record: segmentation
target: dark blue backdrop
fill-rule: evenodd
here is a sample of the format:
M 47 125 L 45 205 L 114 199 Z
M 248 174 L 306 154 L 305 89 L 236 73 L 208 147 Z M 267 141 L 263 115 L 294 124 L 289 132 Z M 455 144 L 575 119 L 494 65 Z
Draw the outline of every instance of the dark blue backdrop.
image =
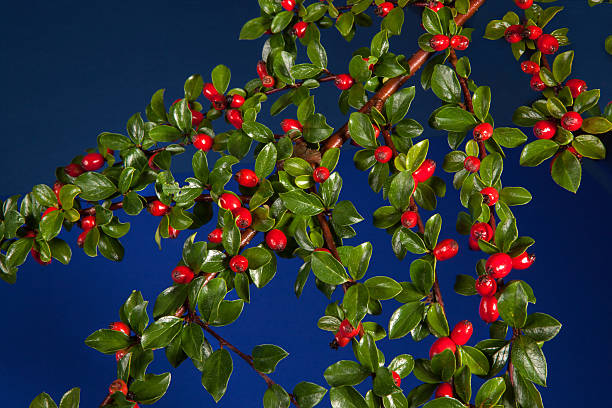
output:
M 4 6 L 0 27 L 2 49 L 0 114 L 4 141 L 0 166 L 2 195 L 27 192 L 35 183 L 53 183 L 53 168 L 68 162 L 74 155 L 95 144 L 95 137 L 102 131 L 122 132 L 129 115 L 143 110 L 155 89 L 166 88 L 168 101 L 181 96 L 183 80 L 194 72 L 206 76 L 220 62 L 232 68 L 234 87 L 253 77 L 262 42 L 239 42 L 236 37 L 243 23 L 259 13 L 256 0 L 216 2 L 187 0 L 182 1 L 78 2 L 60 0 L 53 2 L 14 2 Z M 69 267 L 56 262 L 43 269 L 30 260 L 20 271 L 17 285 L 0 284 L 0 295 L 3 318 L 0 371 L 3 407 L 24 407 L 42 390 L 57 398 L 70 387 L 81 386 L 83 406 L 95 406 L 103 399 L 107 384 L 115 378 L 115 360 L 86 347 L 82 341 L 91 332 L 117 319 L 117 310 L 132 289 L 139 288 L 149 301 L 170 284 L 170 272 L 179 257 L 181 240 L 164 243 L 165 251 L 160 254 L 153 240 L 156 220 L 144 215 L 132 221 L 124 262 L 117 265 L 102 258 L 90 259 L 77 249 Z M 585 161 L 582 187 L 576 196 L 561 189 L 550 180 L 546 165 L 535 169 L 518 168 L 518 152 L 511 152 L 504 173 L 505 185 L 523 185 L 535 194 L 532 203 L 516 210 L 521 234 L 536 237 L 537 264 L 529 270 L 514 275 L 531 283 L 539 301 L 530 310 L 550 313 L 565 324 L 558 338 L 544 346 L 549 366 L 549 389 L 541 390 L 547 406 L 599 406 L 601 389 L 607 389 L 611 355 L 609 351 L 609 232 L 612 227 L 609 211 L 612 202 L 610 162 Z M 349 348 L 333 352 L 328 346 L 330 335 L 315 328 L 326 302 L 310 280 L 299 302 L 291 290 L 298 263 L 282 261 L 276 278 L 264 289 L 255 291 L 238 323 L 218 331 L 247 352 L 256 344 L 278 343 L 291 353 L 272 377 L 289 390 L 302 379 L 325 384 L 321 372 L 336 359 L 352 358 Z M 468 24 L 477 28 L 469 53 L 476 82 L 492 86 L 494 102 L 492 112 L 499 125 L 509 125 L 513 109 L 535 97 L 505 44 L 481 39 L 486 21 L 501 17 L 513 2 L 489 1 Z M 610 99 L 611 57 L 603 52 L 604 31 L 612 15 L 607 5 L 589 9 L 585 0 L 563 1 L 568 9 L 552 22 L 554 28 L 571 25 L 569 34 L 576 52 L 573 75 L 585 78 L 591 88 L 602 88 L 602 101 Z M 450 324 L 466 318 L 475 322 L 474 342 L 487 336 L 487 329 L 477 316 L 478 298 L 462 298 L 451 291 L 455 273 L 470 273 L 479 255 L 466 250 L 467 242 L 454 231 L 455 215 L 460 210 L 456 192 L 451 189 L 438 208 L 444 215 L 443 236 L 459 239 L 462 249 L 458 258 L 439 267 Z M 172 385 L 159 407 L 183 405 L 210 407 L 216 405 L 201 385 L 199 372 L 188 362 L 172 372 Z M 266 385 L 243 361 L 235 359 L 235 371 L 220 406 L 259 406 Z M 388 235 L 363 223 L 353 244 L 370 239 L 376 248 L 369 274 L 389 273 L 398 279 L 408 279 L 407 262 L 398 263 L 391 253 Z M 353 169 L 350 149 L 342 156 L 343 198 L 354 200 L 361 214 L 370 214 L 382 201 L 366 187 L 366 175 Z M 333 29 L 324 38 L 333 72 L 344 71 L 352 49 L 369 44 L 367 32 L 359 33 L 348 47 Z M 432 341 L 431 337 L 417 345 L 408 338 L 380 344 L 388 356 L 406 352 L 422 358 Z M 415 13 L 405 21 L 405 36 L 391 40 L 393 49 L 412 54 L 419 31 Z M 328 86 L 319 90 L 318 111 L 330 112 L 330 123 L 337 126 L 344 122 L 336 107 L 337 92 Z M 423 123 L 436 105 L 434 97 L 418 88 L 410 115 Z M 442 134 L 428 129 L 424 134 L 432 139 L 432 155 L 440 163 L 448 147 Z M 171 369 L 160 351 L 151 369 L 159 373 Z M 413 376 L 404 382 L 409 387 L 417 383 Z M 268 122 L 274 129 L 282 117 Z M 384 323 L 394 305 L 378 321 Z M 77 233 L 65 234 L 74 243 Z M 449 179 L 440 169 L 437 174 Z

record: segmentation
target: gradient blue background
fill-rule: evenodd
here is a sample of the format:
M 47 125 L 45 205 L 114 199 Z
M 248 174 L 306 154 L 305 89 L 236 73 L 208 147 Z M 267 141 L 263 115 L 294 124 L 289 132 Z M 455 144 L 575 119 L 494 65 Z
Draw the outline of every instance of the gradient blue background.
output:
M 0 164 L 2 196 L 26 192 L 37 182 L 53 183 L 53 169 L 94 144 L 101 131 L 124 132 L 127 117 L 145 108 L 154 90 L 166 88 L 167 102 L 181 97 L 183 81 L 194 72 L 206 76 L 218 62 L 231 66 L 235 87 L 253 77 L 262 42 L 237 41 L 242 23 L 258 14 L 257 1 L 183 1 L 77 2 L 61 0 L 53 2 L 35 1 L 5 5 L 0 20 L 0 41 L 3 61 L 0 67 L 0 117 L 4 142 Z M 118 318 L 117 310 L 133 288 L 139 288 L 152 304 L 157 294 L 171 284 L 170 272 L 179 258 L 182 239 L 164 242 L 165 252 L 158 252 L 153 237 L 157 221 L 146 215 L 131 219 L 122 213 L 119 218 L 133 222 L 123 263 L 115 264 L 101 257 L 92 260 L 76 249 L 69 267 L 56 262 L 44 269 L 30 260 L 21 268 L 16 286 L 0 283 L 2 322 L 0 370 L 0 389 L 3 407 L 24 407 L 42 390 L 58 399 L 66 389 L 81 386 L 83 407 L 98 406 L 115 374 L 114 356 L 106 356 L 84 346 L 84 337 Z M 523 185 L 535 194 L 531 204 L 516 209 L 521 234 L 536 237 L 537 262 L 532 269 L 512 274 L 532 284 L 539 302 L 529 310 L 550 313 L 565 324 L 558 338 L 544 346 L 549 368 L 549 387 L 541 392 L 548 407 L 600 405 L 601 391 L 608 388 L 607 370 L 611 365 L 610 341 L 609 256 L 612 196 L 610 160 L 599 162 L 585 160 L 582 186 L 576 196 L 556 186 L 547 174 L 548 164 L 535 169 L 518 167 L 518 151 L 510 152 L 503 177 L 505 185 Z M 289 390 L 303 379 L 326 385 L 321 372 L 336 359 L 353 359 L 350 349 L 329 350 L 330 334 L 315 328 L 327 302 L 310 279 L 300 300 L 295 299 L 292 288 L 299 262 L 281 261 L 276 278 L 263 290 L 253 290 L 252 301 L 236 324 L 218 331 L 247 353 L 256 344 L 276 343 L 291 353 L 271 377 Z M 536 97 L 504 43 L 481 39 L 486 21 L 501 17 L 512 5 L 511 1 L 488 1 L 468 24 L 477 28 L 467 53 L 471 60 L 474 80 L 493 87 L 493 113 L 498 125 L 510 125 L 512 110 Z M 612 10 L 607 4 L 589 10 L 585 0 L 563 1 L 568 9 L 552 22 L 551 29 L 571 25 L 569 35 L 576 53 L 573 76 L 585 78 L 591 88 L 602 88 L 602 101 L 609 101 L 612 58 L 602 49 Z M 462 298 L 451 291 L 455 273 L 471 273 L 480 255 L 467 250 L 467 240 L 455 233 L 454 224 L 459 207 L 457 193 L 450 188 L 445 199 L 439 200 L 439 211 L 444 214 L 443 237 L 459 238 L 462 249 L 456 259 L 440 266 L 439 273 L 450 324 L 466 318 L 476 323 L 473 344 L 489 334 L 477 315 L 478 297 Z M 188 362 L 173 370 L 159 351 L 151 372 L 172 371 L 173 382 L 158 407 L 186 406 L 211 407 L 216 405 L 201 385 L 199 372 Z M 390 273 L 394 278 L 407 280 L 410 257 L 400 264 L 392 254 L 387 234 L 362 222 L 351 244 L 372 240 L 375 250 L 368 276 Z M 218 405 L 224 407 L 259 407 L 266 384 L 242 361 L 236 358 L 228 392 Z M 362 214 L 369 214 L 383 202 L 366 187 L 367 175 L 352 168 L 352 147 L 342 155 L 343 199 L 352 199 Z M 331 29 L 324 35 L 332 72 L 346 71 L 351 50 L 368 44 L 371 31 L 361 30 L 349 46 Z M 410 338 L 378 343 L 390 359 L 401 352 L 423 358 L 432 341 L 431 337 L 416 345 Z M 410 55 L 416 48 L 415 38 L 420 32 L 416 13 L 408 12 L 403 37 L 392 39 L 392 50 Z M 332 126 L 346 122 L 336 107 L 337 91 L 327 84 L 317 91 L 317 110 L 328 114 Z M 438 103 L 433 95 L 418 88 L 409 116 L 423 123 Z M 444 134 L 426 128 L 425 135 L 431 138 L 431 156 L 441 162 L 448 148 Z M 397 305 L 387 301 L 384 315 L 376 318 L 383 326 Z M 289 112 L 271 120 L 261 115 L 274 130 Z M 412 375 L 404 381 L 406 391 L 417 383 Z M 63 236 L 74 243 L 77 231 Z M 202 239 L 213 225 L 200 232 Z M 450 180 L 440 169 L 436 174 Z

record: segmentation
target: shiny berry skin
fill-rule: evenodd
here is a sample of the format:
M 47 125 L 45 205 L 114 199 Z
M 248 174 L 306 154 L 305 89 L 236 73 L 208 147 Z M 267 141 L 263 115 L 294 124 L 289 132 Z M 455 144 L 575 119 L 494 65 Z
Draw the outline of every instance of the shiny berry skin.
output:
M 461 35 L 455 35 L 451 37 L 450 44 L 451 48 L 461 51 L 467 49 L 469 45 L 469 41 L 468 37 Z
M 148 209 L 150 213 L 154 216 L 162 216 L 166 214 L 170 211 L 170 207 L 158 200 L 154 200 L 149 204 Z
M 294 34 L 299 38 L 303 38 L 305 35 L 306 31 L 308 27 L 308 23 L 301 21 L 294 25 L 293 30 Z
M 51 262 L 51 260 L 47 261 L 46 262 L 41 260 L 40 254 L 38 251 L 33 248 L 30 251 L 30 253 L 34 260 L 38 263 L 43 266 L 49 265 Z
M 527 60 L 529 61 L 523 61 L 521 64 L 521 69 L 524 73 L 532 75 L 537 74 L 540 72 L 540 66 L 535 62 L 531 61 Z
M 435 51 L 442 51 L 448 48 L 450 44 L 450 40 L 448 36 L 440 34 L 436 34 L 430 39 L 429 44 Z
M 554 137 L 556 133 L 557 129 L 556 123 L 551 121 L 546 120 L 542 120 L 537 122 L 533 127 L 533 132 L 536 137 L 540 139 L 550 139 Z
M 535 255 L 526 253 L 527 252 L 523 252 L 523 253 L 513 258 L 512 259 L 512 263 L 513 269 L 522 270 L 529 268 L 535 261 Z
M 173 281 L 178 284 L 185 284 L 189 283 L 193 280 L 194 276 L 194 272 L 190 268 L 186 266 L 180 265 L 173 269 L 171 276 Z
M 374 125 L 372 125 L 374 130 L 374 134 L 375 138 L 378 138 L 380 134 L 380 128 L 378 126 Z
M 287 242 L 287 238 L 285 234 L 281 230 L 277 229 L 272 229 L 266 233 L 265 239 L 267 246 L 271 249 L 275 251 L 282 251 L 286 248 Z
M 436 167 L 435 161 L 431 159 L 426 159 L 412 174 L 414 180 L 418 183 L 423 182 L 427 180 L 432 176 L 435 171 Z
M 114 331 L 118 331 L 126 335 L 126 336 L 130 336 L 131 332 L 131 331 L 130 327 L 126 324 L 122 322 L 118 321 L 119 322 L 114 322 L 109 325 L 109 329 Z
M 428 6 L 428 8 L 429 8 L 435 12 L 437 12 L 444 7 L 444 4 L 442 2 L 438 1 L 433 4 Z
M 241 273 L 245 272 L 248 268 L 248 262 L 247 258 L 241 255 L 237 255 L 232 257 L 229 264 L 232 271 L 236 273 Z
M 484 141 L 492 137 L 493 133 L 493 127 L 491 124 L 487 123 L 482 123 L 478 125 L 473 129 L 473 136 L 476 141 Z
M 115 354 L 116 361 L 120 361 L 127 353 L 127 351 L 125 350 L 118 350 Z
M 480 250 L 480 246 L 479 245 L 478 240 L 474 240 L 474 239 L 470 237 L 468 240 L 468 245 L 470 250 L 474 251 L 478 251 Z
M 192 126 L 195 128 L 197 128 L 204 118 L 204 116 L 201 112 L 197 111 L 192 111 Z
M 455 325 L 451 333 L 450 337 L 453 342 L 457 345 L 463 345 L 467 343 L 472 335 L 473 331 L 473 326 L 471 322 L 467 320 L 463 320 Z
M 570 88 L 570 91 L 573 98 L 575 98 L 583 92 L 587 90 L 587 87 L 586 82 L 580 79 L 571 79 L 567 81 L 565 85 Z
M 389 13 L 390 11 L 394 9 L 394 4 L 390 2 L 384 2 L 379 5 L 377 10 L 378 14 L 382 17 L 386 17 Z
M 219 206 L 224 209 L 231 211 L 241 207 L 241 202 L 239 198 L 232 194 L 228 193 L 223 193 L 219 198 Z
M 436 340 L 432 345 L 429 351 L 429 357 L 430 359 L 447 349 L 452 351 L 454 354 L 456 351 L 456 344 L 448 337 L 441 337 Z
M 342 336 L 341 333 L 337 333 L 334 338 L 335 343 L 336 347 L 344 347 L 349 343 L 351 339 L 348 337 Z
M 359 334 L 359 328 L 354 328 L 347 319 L 344 319 L 341 323 L 339 327 L 338 334 L 342 335 L 341 336 L 349 338 L 349 339 L 354 337 Z
M 553 54 L 557 52 L 559 48 L 559 43 L 557 39 L 553 36 L 549 34 L 542 34 L 537 40 L 536 45 L 539 50 L 544 54 L 549 54 L 547 55 Z
M 412 228 L 416 226 L 418 221 L 418 215 L 416 212 L 412 211 L 406 211 L 402 214 L 401 219 L 401 223 L 403 227 L 408 228 Z
M 210 136 L 206 134 L 198 134 L 194 137 L 193 141 L 193 145 L 198 149 L 204 151 L 208 151 L 212 148 L 213 144 L 213 138 Z
M 284 133 L 288 133 L 291 130 L 295 130 L 301 132 L 303 131 L 303 126 L 298 120 L 292 119 L 284 119 L 281 123 L 281 129 L 282 129 Z
M 244 229 L 250 227 L 252 223 L 252 217 L 251 212 L 247 209 L 243 207 L 240 207 L 232 211 L 233 216 L 234 215 L 236 224 L 240 229 Z
M 516 43 L 522 40 L 523 38 L 522 34 L 523 32 L 523 26 L 519 25 L 512 25 L 508 27 L 507 27 L 504 33 L 504 37 L 508 43 L 512 43 L 510 44 Z
M 499 199 L 499 192 L 493 187 L 486 187 L 481 190 L 481 194 L 483 195 L 483 201 L 486 205 L 490 206 L 494 206 L 497 202 Z
M 337 88 L 341 90 L 347 90 L 351 88 L 354 83 L 354 80 L 350 75 L 346 74 L 340 74 L 336 76 L 334 83 Z
M 154 163 L 155 157 L 156 157 L 158 153 L 154 153 L 148 160 L 148 165 L 151 170 L 156 171 L 162 170 Z
M 316 183 L 322 183 L 326 181 L 329 177 L 330 173 L 328 169 L 325 167 L 321 166 L 316 168 L 315 168 L 313 172 L 313 178 Z
M 525 28 L 525 33 L 527 34 L 528 38 L 532 40 L 536 40 L 538 38 L 542 35 L 542 30 L 539 26 L 530 25 Z
M 61 189 L 64 185 L 64 184 L 58 181 L 56 181 L 53 186 L 53 188 L 52 188 L 57 199 L 59 204 L 61 205 L 60 200 L 60 193 Z
M 96 217 L 94 216 L 87 216 L 81 219 L 81 228 L 86 231 L 90 230 L 96 226 Z
M 209 242 L 214 243 L 220 243 L 222 242 L 222 238 L 223 230 L 219 228 L 216 228 L 208 234 L 208 238 Z
M 441 383 L 437 388 L 435 392 L 435 398 L 439 398 L 446 397 L 453 398 L 453 390 L 452 386 L 448 383 Z
M 259 182 L 258 177 L 255 172 L 249 169 L 241 169 L 236 173 L 235 177 L 239 185 L 246 187 L 250 187 L 251 188 L 256 186 Z
M 281 5 L 285 10 L 289 11 L 293 11 L 296 5 L 295 0 L 282 0 Z
M 81 232 L 77 238 L 77 245 L 82 248 L 84 245 L 86 237 L 89 231 L 90 230 L 85 230 Z
M 375 160 L 381 163 L 386 163 L 390 161 L 392 157 L 392 149 L 387 146 L 380 146 L 375 150 L 374 155 Z
M 583 156 L 579 154 L 573 146 L 568 146 L 567 149 L 568 151 L 578 158 L 582 158 Z
M 517 7 L 518 7 L 521 9 L 526 9 L 532 6 L 533 2 L 533 0 L 514 0 Z
M 54 211 L 58 211 L 59 209 L 55 207 L 48 207 L 43 213 L 41 217 L 42 220 L 45 216 Z
M 397 387 L 400 387 L 401 385 L 401 379 L 400 375 L 396 372 L 395 371 L 391 371 L 392 377 L 394 382 Z
M 494 234 L 491 226 L 488 223 L 480 222 L 473 225 L 470 230 L 470 238 L 476 240 L 481 239 L 488 242 L 492 239 Z
M 66 174 L 71 177 L 77 177 L 82 174 L 83 174 L 84 170 L 82 168 L 79 164 L 71 163 L 64 168 Z
M 241 129 L 244 121 L 241 113 L 239 110 L 231 109 L 226 111 L 226 120 L 231 124 L 238 129 Z
M 439 261 L 444 261 L 449 259 L 457 255 L 459 247 L 456 241 L 452 239 L 445 239 L 437 244 L 433 251 L 434 257 Z
M 90 153 L 85 155 L 81 161 L 81 167 L 86 171 L 94 171 L 98 170 L 103 167 L 105 161 L 103 156 L 98 153 Z
M 331 255 L 332 255 L 331 251 L 329 249 L 325 248 L 317 248 L 312 252 L 325 252 L 330 254 Z
M 128 387 L 126 383 L 122 380 L 121 379 L 117 379 L 110 384 L 109 389 L 109 394 L 113 394 L 116 392 L 120 392 L 124 394 L 125 395 L 127 395 L 128 391 Z
M 492 278 L 497 279 L 503 278 L 509 274 L 513 268 L 513 264 L 512 259 L 508 254 L 504 253 L 497 253 L 490 255 L 485 264 L 485 270 Z
M 499 318 L 498 304 L 498 300 L 493 296 L 482 296 L 479 307 L 479 314 L 482 320 L 487 323 L 491 323 L 495 321 Z
M 228 98 L 229 100 L 229 105 L 230 107 L 235 109 L 239 108 L 244 104 L 245 100 L 243 96 L 238 94 L 234 94 Z
M 473 173 L 479 171 L 481 162 L 479 158 L 474 156 L 468 156 L 464 161 L 464 168 L 469 172 Z
M 576 112 L 571 111 L 564 114 L 561 119 L 560 123 L 563 128 L 569 131 L 574 131 L 578 130 L 582 126 L 583 120 L 580 114 Z
M 203 87 L 203 94 L 207 100 L 211 101 L 220 94 L 218 92 L 212 83 L 205 83 Z
M 180 230 L 178 230 L 169 225 L 168 228 L 168 237 L 171 239 L 176 239 L 178 236 L 180 232 Z
M 492 296 L 496 293 L 497 289 L 497 284 L 495 280 L 488 275 L 482 275 L 475 281 L 475 288 L 478 294 L 482 296 Z
M 537 92 L 543 91 L 547 87 L 540 77 L 539 74 L 534 74 L 530 80 L 530 87 L 535 91 L 539 91 Z

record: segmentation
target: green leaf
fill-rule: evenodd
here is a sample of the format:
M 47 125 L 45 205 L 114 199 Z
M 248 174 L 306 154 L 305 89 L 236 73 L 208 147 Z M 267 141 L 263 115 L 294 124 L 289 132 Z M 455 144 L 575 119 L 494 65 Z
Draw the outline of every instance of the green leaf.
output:
M 430 140 L 426 139 L 418 143 L 417 143 L 410 148 L 406 156 L 406 167 L 411 171 L 416 171 L 422 164 L 425 161 L 429 147 L 429 141 Z M 411 189 L 407 189 L 406 192 L 413 190 Z
M 429 308 L 426 319 L 429 328 L 432 333 L 438 337 L 445 337 L 449 335 L 449 325 L 442 307 L 439 303 L 432 303 Z
M 217 315 L 220 304 L 227 292 L 225 280 L 221 278 L 214 278 L 204 286 L 202 288 L 197 297 L 197 303 L 198 309 L 203 320 L 209 321 Z
M 368 406 L 361 394 L 352 387 L 348 386 L 344 386 L 340 387 L 334 387 L 330 389 L 330 399 L 332 408 L 368 408 Z
M 346 313 L 346 317 L 353 326 L 356 327 L 360 321 L 364 318 L 367 313 L 368 307 L 368 303 L 370 298 L 368 288 L 361 283 L 357 283 L 349 288 L 345 293 L 342 305 Z
M 434 128 L 455 132 L 465 132 L 473 128 L 477 123 L 475 117 L 470 113 L 460 108 L 452 106 L 447 106 L 436 111 L 432 119 L 431 124 Z
M 362 365 L 366 367 L 368 371 L 375 372 L 377 367 L 379 366 L 379 351 L 377 347 L 374 339 L 371 334 L 366 332 L 361 338 L 359 342 L 355 348 L 355 354 Z
M 229 379 L 233 370 L 233 362 L 230 354 L 227 349 L 219 349 L 215 351 L 204 361 L 202 373 L 202 383 L 205 388 L 211 395 L 216 403 L 220 400 L 226 392 Z
M 512 244 L 518 237 L 518 232 L 515 218 L 508 218 L 502 222 L 498 225 L 495 231 L 495 245 L 500 248 L 502 252 L 508 252 Z
M 457 103 L 461 101 L 461 90 L 459 82 L 453 69 L 443 64 L 439 64 L 435 66 L 431 82 L 431 88 L 438 98 L 446 102 Z
M 533 167 L 538 165 L 555 154 L 559 148 L 559 145 L 555 142 L 551 140 L 540 139 L 525 145 L 521 153 L 520 160 L 520 165 L 524 166 Z
M 354 14 L 351 12 L 347 12 L 340 15 L 336 21 L 336 27 L 342 36 L 348 36 L 353 26 L 354 22 Z
M 461 359 L 462 363 L 467 365 L 470 369 L 473 374 L 478 375 L 486 375 L 489 371 L 489 363 L 487 357 L 479 350 L 473 347 L 466 346 L 459 347 Z
M 415 285 L 423 294 L 428 293 L 431 289 L 433 285 L 435 277 L 433 268 L 430 262 L 423 259 L 417 259 L 411 263 L 410 268 L 410 276 L 412 281 Z
M 41 205 L 46 208 L 53 207 L 58 207 L 58 202 L 54 192 L 48 185 L 40 184 L 33 187 L 32 193 L 37 202 Z
M 416 233 L 414 231 L 403 228 L 398 230 L 399 238 L 402 246 L 407 250 L 413 253 L 418 254 L 426 253 L 428 250 L 422 238 Z
M 524 326 L 527 316 L 527 306 L 528 302 L 527 295 L 522 285 L 519 281 L 511 283 L 503 289 L 502 293 L 498 300 L 498 308 L 501 318 L 512 327 L 521 328 Z
M 566 150 L 556 157 L 552 166 L 551 173 L 553 180 L 562 187 L 572 192 L 576 193 L 580 185 L 581 180 L 582 168 L 580 162 L 572 153 Z
M 80 388 L 73 388 L 65 393 L 62 397 L 61 402 L 60 400 L 59 408 L 79 408 L 80 400 Z
M 516 128 L 501 127 L 499 128 L 495 128 L 493 134 L 493 139 L 499 144 L 504 147 L 509 148 L 513 148 L 517 147 L 527 141 L 527 136 L 520 130 Z
M 477 294 L 475 287 L 475 280 L 472 276 L 461 274 L 456 276 L 454 287 L 455 292 L 461 295 L 466 296 L 471 296 Z
M 439 214 L 435 214 L 427 220 L 425 225 L 424 238 L 426 244 L 428 248 L 433 250 L 437 243 L 438 239 L 441 229 L 442 222 L 442 218 Z
M 324 209 L 320 199 L 316 195 L 308 194 L 300 190 L 294 190 L 285 193 L 281 193 L 280 196 L 287 208 L 288 209 L 295 214 L 306 216 L 313 216 L 321 213 Z
M 555 79 L 558 83 L 562 83 L 570 75 L 572 68 L 572 64 L 574 55 L 574 51 L 571 50 L 558 54 L 553 63 L 552 71 Z
M 257 17 L 246 22 L 243 26 L 240 32 L 239 39 L 242 40 L 251 40 L 256 39 L 263 35 L 268 28 L 268 26 L 266 23 L 267 19 L 263 17 Z
M 144 379 L 137 379 L 130 385 L 129 389 L 134 395 L 136 401 L 143 404 L 153 404 L 164 396 L 170 384 L 171 378 L 170 372 L 159 375 L 147 374 Z
M 288 408 L 291 403 L 289 394 L 278 384 L 273 384 L 265 391 L 263 399 L 263 408 Z
M 266 144 L 262 150 L 258 153 L 257 158 L 255 164 L 255 172 L 260 179 L 264 179 L 273 171 L 276 164 L 277 154 L 276 145 L 271 142 Z
M 378 367 L 375 372 L 375 375 L 373 381 L 373 393 L 381 397 L 400 391 L 400 389 L 395 383 L 391 372 L 388 368 L 384 367 Z
M 144 350 L 162 348 L 167 346 L 181 331 L 183 319 L 172 316 L 165 316 L 156 321 L 144 330 L 141 341 L 142 346 Z
M 363 217 L 358 213 L 353 204 L 349 201 L 342 201 L 337 203 L 335 208 L 333 212 L 333 220 L 335 224 L 343 226 L 350 225 L 363 221 Z
M 318 143 L 328 138 L 333 132 L 333 128 L 327 124 L 325 116 L 319 113 L 315 113 L 308 118 L 303 125 L 303 136 L 306 141 L 312 143 Z
M 333 256 L 326 252 L 322 251 L 314 251 L 311 256 L 311 265 L 313 272 L 317 278 L 326 283 L 332 285 L 339 285 L 349 280 L 350 279 L 344 267 Z
M 48 213 L 41 221 L 39 227 L 40 235 L 46 242 L 57 236 L 60 232 L 62 228 L 62 224 L 64 220 L 64 213 L 58 210 Z
M 432 372 L 436 375 L 443 381 L 450 381 L 456 369 L 457 363 L 454 353 L 450 350 L 445 350 L 440 353 L 436 354 L 431 360 L 431 366 Z
M 404 12 L 401 7 L 393 8 L 383 20 L 381 24 L 381 28 L 388 31 L 390 34 L 397 35 L 401 34 L 402 27 L 404 20 Z
M 379 300 L 385 300 L 390 299 L 394 297 L 399 294 L 402 290 L 402 286 L 394 280 L 386 276 L 375 276 L 365 281 L 364 284 L 368 289 L 369 294 L 371 298 Z
M 427 7 L 424 7 L 422 15 L 422 24 L 426 31 L 431 34 L 445 34 L 445 31 L 440 20 L 438 13 Z
M 229 68 L 224 65 L 217 65 L 211 72 L 212 81 L 215 88 L 220 94 L 224 94 L 227 90 L 231 77 L 231 73 Z
M 598 159 L 601 160 L 605 158 L 606 154 L 606 150 L 604 145 L 600 138 L 590 135 L 579 135 L 572 141 L 572 145 L 580 155 L 594 159 Z
M 397 339 L 405 336 L 416 327 L 423 318 L 424 306 L 421 302 L 409 302 L 399 307 L 392 315 L 389 321 L 389 329 L 388 331 L 390 339 Z
M 358 144 L 363 147 L 376 148 L 378 145 L 372 124 L 368 116 L 359 112 L 355 112 L 350 115 L 348 127 L 351 138 Z
M 356 362 L 347 360 L 341 360 L 328 367 L 324 372 L 324 376 L 328 384 L 333 387 L 352 385 L 357 385 L 364 381 L 370 374 L 370 371 L 363 366 Z
M 508 206 L 523 205 L 528 203 L 531 201 L 532 197 L 531 193 L 527 190 L 521 187 L 504 187 L 500 192 L 500 200 L 504 201 Z
M 526 336 L 518 336 L 513 342 L 511 353 L 511 358 L 514 366 L 524 378 L 537 384 L 542 386 L 546 386 L 547 368 L 546 361 L 543 353 L 536 341 Z
M 130 344 L 130 338 L 121 332 L 108 329 L 100 329 L 89 335 L 85 341 L 85 345 L 105 354 L 111 354 L 119 350 L 127 348 Z
M 321 72 L 321 68 L 313 64 L 303 63 L 305 64 L 297 64 L 291 67 L 290 71 L 293 78 L 299 80 L 313 78 L 317 76 Z
M 387 118 L 392 125 L 399 123 L 406 115 L 415 96 L 415 88 L 413 85 L 412 87 L 404 88 L 390 96 L 385 103 L 385 110 Z
M 480 175 L 482 180 L 486 185 L 491 186 L 495 185 L 499 180 L 501 176 L 503 169 L 503 160 L 500 154 L 494 152 L 489 154 L 482 160 L 480 168 Z
M 575 100 L 573 106 L 573 110 L 579 113 L 583 113 L 583 112 L 587 111 L 596 105 L 600 98 L 600 89 L 595 89 L 593 90 L 583 91 Z
M 522 328 L 523 334 L 538 342 L 548 341 L 555 337 L 561 329 L 561 323 L 551 316 L 543 313 L 533 313 L 527 317 L 526 323 Z
M 410 195 L 406 192 L 412 192 L 414 188 L 414 180 L 410 172 L 399 172 L 392 180 L 389 188 L 388 197 L 390 203 L 398 210 L 402 211 L 409 207 L 410 200 Z
M 505 384 L 504 379 L 500 377 L 496 377 L 488 380 L 481 386 L 475 398 L 475 405 L 479 407 L 491 407 L 495 406 L 505 392 L 506 388 Z
M 46 393 L 41 393 L 33 400 L 29 406 L 29 408 L 57 408 L 57 406 L 50 396 Z
M 465 406 L 459 401 L 453 398 L 445 397 L 440 397 L 442 398 L 437 398 L 423 405 L 423 408 L 464 408 Z
M 413 369 L 415 364 L 414 359 L 411 355 L 406 354 L 402 354 L 395 357 L 391 362 L 388 367 L 391 370 L 397 372 L 399 376 L 403 378 L 407 376 L 411 373 Z
M 296 400 L 298 404 L 301 408 L 311 408 L 315 406 L 322 400 L 325 395 L 327 391 L 325 388 L 313 383 L 309 382 L 299 382 L 294 388 L 292 393 Z
M 491 89 L 487 86 L 479 86 L 474 93 L 472 102 L 475 116 L 481 121 L 484 122 L 488 116 L 491 100 Z
M 274 372 L 277 364 L 289 355 L 286 351 L 276 345 L 268 344 L 260 345 L 254 347 L 251 353 L 255 367 L 255 369 L 267 374 Z
M 585 119 L 584 120 L 582 126 L 582 130 L 588 133 L 595 134 L 600 134 L 608 132 L 612 129 L 612 122 L 603 117 L 590 117 Z

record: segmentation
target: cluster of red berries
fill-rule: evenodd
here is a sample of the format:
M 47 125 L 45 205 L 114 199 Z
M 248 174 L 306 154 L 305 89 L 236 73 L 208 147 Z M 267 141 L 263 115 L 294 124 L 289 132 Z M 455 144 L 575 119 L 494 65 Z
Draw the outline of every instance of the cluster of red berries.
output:
M 77 245 L 82 248 L 84 244 L 86 237 L 90 230 L 97 226 L 95 214 L 83 217 L 80 221 L 81 227 L 83 230 L 77 238 Z
M 536 122 L 533 128 L 533 132 L 536 137 L 540 139 L 551 139 L 556 135 L 557 129 L 557 124 L 551 120 L 544 120 Z M 583 120 L 580 114 L 576 112 L 570 111 L 563 115 L 560 120 L 560 126 L 564 129 L 570 131 L 577 131 L 582 125 Z
M 237 110 L 245 103 L 245 99 L 241 94 L 236 94 L 225 96 L 219 93 L 212 83 L 205 83 L 203 89 L 203 94 L 211 103 L 214 109 L 220 111 L 226 110 L 225 117 L 227 121 L 237 129 L 241 129 L 244 121 L 240 110 Z M 196 145 L 197 137 L 203 135 L 197 135 L 193 145 L 202 150 L 209 150 L 212 145 L 212 141 L 207 149 Z M 195 113 L 192 110 L 192 115 Z
M 99 153 L 87 153 L 81 160 L 80 164 L 76 163 L 72 163 L 64 167 L 64 170 L 67 175 L 71 177 L 77 177 L 87 171 L 96 171 L 100 169 L 104 166 L 105 160 L 104 156 Z M 114 153 L 111 149 L 106 151 L 110 154 Z
M 467 36 L 461 35 L 454 35 L 449 38 L 448 36 L 441 34 L 436 34 L 430 39 L 429 44 L 435 51 L 442 51 L 446 49 L 450 46 L 452 49 L 461 51 L 467 49 L 469 45 L 469 40 Z
M 442 337 L 437 339 L 430 348 L 429 353 L 430 360 L 436 355 L 446 350 L 450 350 L 454 355 L 457 345 L 461 346 L 466 344 L 472 336 L 473 330 L 473 326 L 471 322 L 467 320 L 465 320 L 456 324 L 449 337 Z M 447 383 L 441 383 L 438 387 L 435 393 L 435 398 L 448 397 L 453 397 L 453 388 L 451 384 Z
M 111 383 L 108 390 L 109 396 L 117 392 L 120 392 L 126 396 L 128 395 L 128 387 L 126 383 L 121 379 L 117 379 Z M 128 399 L 127 401 L 134 403 L 133 407 L 135 408 L 139 408 L 139 405 L 132 400 Z

